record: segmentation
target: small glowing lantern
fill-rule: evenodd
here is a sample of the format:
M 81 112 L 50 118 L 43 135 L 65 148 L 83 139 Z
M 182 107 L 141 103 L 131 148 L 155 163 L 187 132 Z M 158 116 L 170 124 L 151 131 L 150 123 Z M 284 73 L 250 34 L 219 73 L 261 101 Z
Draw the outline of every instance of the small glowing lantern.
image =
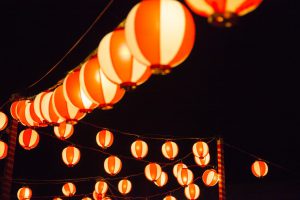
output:
M 217 184 L 219 179 L 218 176 L 218 172 L 217 174 L 216 170 L 212 169 L 209 169 L 205 171 L 202 176 L 202 180 L 205 185 L 210 187 L 215 185 Z
M 96 200 L 103 200 L 104 195 L 103 195 L 99 193 L 97 193 L 94 189 L 93 194 L 93 199 Z
M 162 146 L 161 151 L 162 149 L 162 153 L 167 159 L 172 160 L 178 155 L 178 146 L 175 142 L 169 141 L 165 142 Z
M 113 133 L 108 130 L 104 129 L 97 133 L 96 137 L 96 141 L 98 145 L 99 146 L 104 149 L 108 148 L 109 147 L 113 144 L 114 138 Z
M 142 159 L 143 158 L 147 155 L 148 151 L 148 147 L 147 143 L 139 139 L 137 140 L 136 141 L 132 143 L 131 148 L 131 153 L 133 156 L 134 157 L 138 159 Z
M 30 200 L 32 196 L 32 192 L 30 188 L 28 187 L 23 187 L 19 189 L 17 193 L 17 198 L 20 200 Z
M 176 178 L 178 177 L 178 172 L 183 168 L 187 168 L 187 167 L 184 163 L 180 162 L 180 163 L 175 164 L 173 168 L 173 173 Z
M 59 197 L 55 197 L 55 198 L 52 199 L 54 200 L 63 200 L 63 199 Z
M 62 152 L 62 159 L 65 164 L 69 167 L 72 167 L 78 163 L 80 159 L 80 153 L 79 149 L 73 146 L 69 146 L 65 148 L 64 148 Z
M 209 152 L 209 148 L 207 144 L 208 143 L 202 142 L 204 141 L 200 141 L 196 142 L 193 146 L 192 149 L 194 156 L 201 157 L 199 158 L 204 158 Z
M 73 183 L 69 182 L 67 183 L 65 183 L 62 188 L 62 190 L 63 194 L 67 197 L 71 197 L 74 196 L 75 192 L 76 194 L 76 187 Z
M 183 169 L 179 170 L 177 178 L 178 183 L 182 186 L 186 186 L 193 182 L 194 176 L 193 177 L 193 173 L 190 169 L 186 168 L 181 168 Z
M 4 142 L 0 140 L 0 159 L 4 159 L 7 155 L 8 149 L 8 145 Z
M 252 170 L 253 175 L 259 178 L 261 178 L 267 175 L 268 171 L 268 167 L 267 163 L 261 160 L 258 160 L 254 162 L 251 167 L 251 172 Z
M 166 172 L 162 171 L 161 175 L 158 179 L 154 181 L 155 185 L 159 186 L 157 187 L 162 187 L 167 184 L 168 180 L 168 174 Z
M 161 166 L 159 164 L 155 163 L 149 163 L 145 168 L 144 172 L 147 179 L 151 181 L 155 181 L 155 180 L 159 179 L 160 175 L 161 177 L 162 171 Z
M 89 197 L 85 197 L 83 198 L 81 199 L 83 200 L 93 200 Z
M 30 150 L 34 148 L 38 145 L 39 141 L 39 134 L 34 130 L 29 128 L 24 130 L 19 134 L 19 144 L 26 150 Z
M 104 164 L 104 168 L 107 173 L 113 176 L 117 174 L 121 171 L 122 165 L 122 163 L 120 159 L 116 156 L 109 156 L 109 157 L 105 159 Z
M 186 188 L 185 186 L 184 192 L 187 199 L 194 200 L 198 199 L 200 195 L 200 189 L 198 185 L 194 184 L 189 184 Z
M 0 131 L 4 130 L 6 127 L 8 123 L 8 118 L 6 114 L 2 112 L 0 112 Z
M 74 129 L 73 125 L 71 124 L 65 123 L 67 122 L 63 122 L 58 125 L 59 126 L 54 126 L 54 132 L 57 138 L 61 140 L 64 140 L 69 138 L 73 135 Z
M 127 179 L 123 179 L 119 181 L 118 185 L 118 189 L 121 194 L 125 195 L 129 193 L 131 191 L 132 187 L 132 183 Z
M 173 196 L 169 195 L 167 196 L 162 200 L 178 200 Z
M 95 192 L 98 194 L 102 194 L 104 197 L 104 193 L 105 195 L 108 189 L 108 186 L 106 182 L 104 181 L 98 181 L 97 183 L 96 181 L 95 188 Z
M 205 167 L 209 164 L 210 160 L 210 154 L 208 153 L 204 158 L 200 158 L 196 156 L 194 156 L 194 160 L 197 165 L 201 167 Z

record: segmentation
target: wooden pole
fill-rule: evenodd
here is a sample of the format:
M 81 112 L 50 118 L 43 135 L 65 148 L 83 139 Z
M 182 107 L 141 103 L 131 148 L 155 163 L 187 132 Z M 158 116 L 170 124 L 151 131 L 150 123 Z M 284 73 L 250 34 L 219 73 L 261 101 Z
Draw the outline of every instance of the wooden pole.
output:
M 220 138 L 218 139 L 217 140 L 217 160 L 218 170 L 219 180 L 218 184 L 219 188 L 219 200 L 226 200 L 225 180 L 225 176 L 224 161 L 224 155 L 223 140 L 224 139 Z

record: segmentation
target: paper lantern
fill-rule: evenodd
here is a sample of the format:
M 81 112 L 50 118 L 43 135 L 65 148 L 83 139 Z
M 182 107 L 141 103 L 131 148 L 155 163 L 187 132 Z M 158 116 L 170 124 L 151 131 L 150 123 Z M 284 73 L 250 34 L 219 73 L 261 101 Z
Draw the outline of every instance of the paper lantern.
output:
M 184 163 L 180 162 L 180 163 L 175 164 L 173 168 L 173 173 L 176 178 L 178 177 L 178 172 L 183 168 L 187 168 L 187 167 Z
M 145 1 L 142 1 L 132 8 L 126 19 L 125 26 L 125 35 L 127 44 L 134 57 L 140 62 L 151 67 L 153 73 L 162 74 L 170 73 L 171 68 L 177 66 L 187 58 L 193 48 L 195 37 L 195 27 L 193 17 L 187 8 L 179 2 L 174 0 L 149 0 Z
M 0 140 L 0 159 L 4 159 L 7 155 L 8 149 L 8 145 L 4 142 Z
M 30 126 L 30 125 L 26 118 L 25 113 L 26 105 L 28 104 L 29 100 L 20 100 L 16 107 L 16 114 L 19 121 L 23 126 Z
M 194 160 L 197 165 L 201 167 L 205 167 L 209 164 L 210 160 L 210 155 L 209 153 L 203 158 L 199 158 L 201 157 L 194 156 Z
M 204 141 L 200 141 L 196 142 L 193 146 L 192 149 L 194 156 L 201 157 L 199 158 L 204 158 L 209 152 L 209 148 L 207 144 L 208 143 L 202 142 Z
M 96 200 L 103 200 L 104 195 L 103 195 L 99 193 L 97 193 L 94 189 L 93 194 L 93 199 Z
M 169 141 L 165 142 L 162 146 L 161 151 L 162 149 L 162 153 L 167 159 L 172 160 L 178 155 L 178 146 L 175 142 Z
M 0 111 L 0 131 L 4 130 L 7 126 L 8 122 L 8 118 L 6 114 Z
M 71 124 L 65 123 L 67 122 L 63 122 L 58 125 L 59 126 L 54 126 L 54 132 L 57 138 L 61 140 L 64 140 L 69 138 L 73 135 L 74 129 L 73 125 Z
M 104 110 L 111 109 L 115 104 L 121 100 L 125 93 L 125 90 L 119 87 L 119 85 L 112 82 L 105 76 L 100 66 L 97 56 L 92 56 L 88 61 L 84 63 L 80 71 L 80 83 L 85 94 L 95 103 L 99 104 L 99 107 Z
M 201 16 L 208 18 L 208 22 L 214 25 L 219 26 L 226 27 L 230 27 L 236 23 L 237 18 L 240 16 L 246 15 L 248 13 L 254 10 L 259 6 L 262 1 L 263 0 L 206 0 L 185 0 L 185 1 L 192 11 Z
M 45 92 L 41 92 L 37 95 L 35 97 L 33 101 L 34 111 L 36 115 L 39 119 L 40 122 L 41 120 L 41 126 L 46 126 L 47 124 L 47 122 L 42 113 L 42 101 L 44 97 L 48 92 L 44 91 Z
M 155 181 L 155 180 L 159 179 L 160 175 L 161 177 L 162 171 L 161 166 L 159 164 L 155 163 L 149 163 L 145 168 L 144 172 L 147 179 L 151 181 Z
M 41 97 L 41 114 L 43 118 L 45 123 L 53 125 L 57 125 L 65 120 L 61 117 L 55 113 L 54 108 L 52 103 L 53 93 L 54 92 L 46 92 L 46 94 Z
M 134 157 L 138 159 L 142 159 L 143 158 L 147 155 L 148 151 L 148 147 L 147 143 L 139 139 L 137 140 L 131 144 L 131 153 L 133 156 Z
M 89 197 L 85 197 L 83 198 L 81 199 L 83 200 L 93 200 Z
M 122 163 L 120 159 L 116 156 L 109 156 L 109 157 L 105 159 L 104 164 L 104 168 L 107 173 L 113 176 L 117 174 L 121 171 L 122 165 Z
M 55 198 L 52 199 L 54 200 L 63 200 L 63 199 L 59 197 L 55 197 Z
M 99 131 L 96 136 L 96 141 L 98 145 L 99 146 L 104 149 L 108 148 L 109 147 L 113 144 L 114 138 L 113 133 L 108 130 L 104 129 L 104 130 Z
M 198 185 L 194 184 L 189 184 L 186 188 L 185 186 L 184 192 L 187 199 L 194 200 L 199 198 L 200 194 L 200 189 Z
M 169 195 L 167 196 L 162 200 L 178 200 L 173 196 Z
M 69 167 L 72 167 L 78 163 L 80 159 L 80 153 L 79 149 L 73 146 L 69 146 L 65 148 L 64 148 L 62 152 L 62 159 L 65 164 Z
M 119 181 L 118 185 L 118 189 L 120 193 L 124 195 L 128 194 L 131 190 L 132 189 L 132 185 L 130 181 L 127 179 L 123 179 Z
M 43 122 L 39 119 L 34 110 L 34 105 L 33 101 L 28 101 L 30 100 L 26 101 L 25 110 L 24 116 L 27 123 L 30 127 L 38 127 L 44 124 L 43 123 Z
M 261 178 L 267 175 L 268 171 L 268 167 L 267 163 L 261 160 L 258 160 L 254 162 L 251 167 L 251 172 L 252 170 L 253 175 L 259 178 Z
M 32 196 L 32 192 L 30 188 L 28 187 L 23 187 L 19 189 L 17 193 L 17 198 L 20 200 L 30 200 Z
M 30 150 L 34 148 L 38 145 L 39 141 L 39 134 L 34 130 L 29 128 L 24 130 L 19 134 L 19 144 L 26 150 Z
M 159 186 L 157 187 L 162 187 L 167 184 L 168 180 L 168 174 L 166 172 L 162 171 L 161 175 L 158 179 L 154 181 L 155 185 Z
M 96 181 L 95 188 L 95 192 L 98 194 L 102 194 L 104 197 L 104 193 L 105 195 L 108 189 L 108 186 L 106 182 L 104 181 L 98 181 L 97 183 Z
M 16 109 L 19 102 L 20 101 L 15 101 L 11 104 L 10 108 L 10 112 L 11 116 L 16 120 L 19 120 L 17 114 Z
M 193 173 L 190 169 L 186 168 L 183 168 L 179 170 L 178 173 L 177 179 L 178 183 L 182 186 L 186 186 L 191 183 L 193 182 L 194 177 Z
M 76 187 L 73 183 L 69 182 L 67 183 L 65 183 L 62 188 L 62 190 L 63 194 L 67 197 L 71 197 L 74 196 L 75 192 L 76 194 Z
M 205 185 L 210 187 L 215 185 L 217 184 L 219 179 L 218 176 L 218 172 L 217 174 L 216 170 L 212 169 L 209 169 L 205 171 L 202 176 L 202 180 Z

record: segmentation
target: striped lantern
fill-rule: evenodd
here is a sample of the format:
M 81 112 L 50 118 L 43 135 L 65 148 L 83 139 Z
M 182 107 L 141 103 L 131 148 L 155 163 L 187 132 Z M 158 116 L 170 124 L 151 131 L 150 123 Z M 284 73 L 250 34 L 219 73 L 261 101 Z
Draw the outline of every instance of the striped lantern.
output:
M 180 163 L 175 164 L 173 168 L 173 174 L 177 179 L 178 175 L 178 172 L 183 168 L 187 168 L 187 167 L 184 163 L 180 162 Z
M 268 167 L 267 163 L 261 160 L 258 160 L 254 162 L 251 167 L 251 172 L 252 170 L 253 175 L 259 178 L 261 178 L 267 175 L 268 171 Z
M 15 101 L 11 104 L 10 109 L 10 113 L 13 118 L 13 119 L 18 120 L 19 120 L 17 114 L 16 109 L 18 105 L 19 101 Z
M 219 176 L 216 170 L 212 169 L 207 169 L 209 170 L 205 170 L 202 176 L 202 180 L 205 185 L 210 187 L 214 186 L 218 183 L 219 177 Z
M 226 27 L 230 27 L 234 24 L 237 19 L 237 17 L 245 15 L 254 10 L 261 4 L 262 0 L 185 0 L 185 1 L 192 11 L 201 16 L 208 18 L 208 22 L 214 25 L 219 26 Z
M 83 200 L 93 200 L 89 197 L 85 197 L 83 198 L 81 199 Z
M 0 131 L 4 130 L 7 126 L 8 122 L 8 118 L 6 114 L 0 111 Z
M 138 159 L 142 159 L 147 155 L 148 151 L 148 147 L 147 143 L 139 139 L 137 140 L 131 144 L 131 153 L 133 156 L 134 157 Z
M 210 160 L 210 155 L 209 153 L 203 158 L 199 158 L 201 157 L 194 156 L 194 160 L 197 165 L 201 167 L 205 167 L 209 164 Z
M 115 104 L 121 100 L 125 93 L 125 91 L 119 85 L 112 82 L 105 76 L 99 63 L 97 56 L 92 56 L 88 61 L 84 63 L 80 71 L 80 83 L 84 92 L 89 98 L 94 103 L 98 104 L 101 109 L 105 110 L 113 108 L 114 104 Z
M 123 179 L 119 181 L 118 185 L 118 189 L 121 194 L 124 195 L 128 194 L 131 190 L 132 189 L 132 185 L 131 181 L 130 181 L 127 179 Z
M 194 156 L 201 157 L 199 158 L 204 158 L 209 152 L 209 148 L 207 144 L 208 143 L 202 142 L 204 141 L 200 141 L 196 142 L 193 146 L 192 149 Z
M 65 164 L 69 167 L 72 167 L 78 163 L 80 159 L 80 153 L 79 149 L 73 146 L 69 146 L 65 148 L 64 148 L 62 152 L 62 159 Z
M 30 200 L 32 196 L 32 190 L 28 187 L 22 187 L 18 190 L 17 194 L 17 198 L 20 200 Z
M 30 125 L 26 118 L 25 113 L 26 105 L 28 104 L 29 100 L 20 100 L 16 107 L 16 114 L 19 122 L 24 126 L 30 126 Z
M 41 120 L 41 126 L 46 126 L 47 124 L 47 122 L 42 113 L 42 101 L 44 97 L 48 92 L 46 91 L 42 92 L 41 92 L 37 95 L 35 97 L 33 101 L 34 107 L 34 111 L 36 115 L 39 119 L 40 122 Z
M 169 141 L 168 141 L 163 144 L 161 149 L 162 153 L 167 159 L 172 160 L 178 155 L 178 150 L 179 152 L 178 146 L 175 142 Z
M 104 129 L 104 130 L 99 131 L 96 136 L 96 142 L 101 148 L 105 149 L 109 147 L 113 144 L 114 138 L 113 133 L 108 130 Z
M 122 165 L 122 163 L 120 159 L 116 156 L 109 156 L 109 157 L 105 159 L 104 164 L 104 168 L 107 173 L 113 176 L 117 174 L 121 171 Z
M 194 184 L 189 184 L 186 188 L 185 186 L 184 192 L 187 199 L 194 200 L 198 199 L 200 195 L 200 189 L 198 185 Z
M 59 126 L 54 126 L 54 132 L 57 138 L 61 140 L 65 140 L 69 138 L 73 135 L 74 129 L 74 128 L 72 124 L 65 123 L 67 122 L 63 122 L 58 125 Z
M 62 188 L 62 190 L 63 194 L 67 197 L 71 197 L 75 195 L 76 191 L 76 187 L 73 183 L 69 182 L 67 183 L 65 183 Z
M 154 181 L 155 185 L 159 186 L 157 187 L 162 187 L 167 184 L 168 180 L 168 174 L 166 172 L 162 171 L 161 175 L 158 179 Z
M 39 134 L 34 130 L 29 128 L 24 130 L 19 134 L 19 144 L 26 150 L 30 150 L 34 148 L 38 145 L 39 141 Z
M 194 178 L 193 172 L 190 169 L 186 168 L 182 168 L 182 169 L 178 171 L 178 174 L 177 179 L 178 183 L 182 186 L 186 186 L 193 182 Z
M 103 195 L 99 193 L 97 193 L 94 189 L 93 194 L 93 199 L 96 200 L 103 200 L 104 195 Z
M 56 114 L 54 110 L 53 103 L 52 105 L 53 92 L 47 92 L 41 99 L 41 113 L 43 118 L 46 122 L 47 123 L 53 125 L 57 125 L 65 120 L 61 117 Z
M 169 195 L 167 196 L 162 200 L 178 200 L 173 196 Z
M 34 111 L 34 106 L 33 101 L 31 101 L 27 100 L 26 102 L 24 116 L 27 123 L 29 127 L 39 127 L 42 122 L 37 116 L 35 112 Z M 20 121 L 22 121 L 21 119 Z
M 162 172 L 161 166 L 159 164 L 155 163 L 149 163 L 145 168 L 144 172 L 146 177 L 149 181 L 156 181 L 161 176 Z
M 164 74 L 169 73 L 172 67 L 175 67 L 184 61 L 189 55 L 193 47 L 195 38 L 195 26 L 193 18 L 190 12 L 184 5 L 177 1 L 173 0 L 148 0 L 146 1 L 142 1 L 132 8 L 126 19 L 125 26 L 125 33 L 126 41 L 130 50 L 136 59 L 147 66 L 151 66 L 153 73 L 160 74 Z
M 0 159 L 4 159 L 7 155 L 8 149 L 8 145 L 4 142 L 0 140 Z
M 96 181 L 95 188 L 95 192 L 98 194 L 100 194 L 104 196 L 106 193 L 108 189 L 108 184 L 104 181 L 98 181 L 97 183 Z

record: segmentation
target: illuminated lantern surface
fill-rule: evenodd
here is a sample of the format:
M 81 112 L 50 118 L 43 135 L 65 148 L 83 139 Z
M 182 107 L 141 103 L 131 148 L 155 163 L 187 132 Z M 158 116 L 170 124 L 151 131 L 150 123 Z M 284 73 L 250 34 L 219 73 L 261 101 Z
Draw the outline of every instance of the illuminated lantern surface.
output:
M 131 182 L 127 179 L 123 179 L 119 181 L 118 185 L 118 189 L 120 193 L 124 195 L 128 194 L 131 190 L 132 186 Z
M 107 190 L 108 190 L 108 186 L 106 182 L 104 181 L 98 181 L 97 183 L 96 181 L 95 188 L 95 192 L 98 194 L 102 194 L 102 195 L 106 194 Z
M 19 134 L 19 144 L 26 150 L 30 150 L 34 148 L 38 145 L 39 141 L 39 134 L 34 130 L 29 128 L 24 130 Z
M 73 183 L 69 182 L 67 183 L 65 183 L 62 188 L 62 190 L 63 194 L 67 197 L 71 197 L 74 196 L 75 192 L 76 194 L 76 187 Z
M 178 200 L 173 196 L 169 195 L 167 196 L 162 200 Z
M 163 144 L 161 149 L 164 156 L 165 157 L 168 159 L 173 160 L 178 154 L 178 146 L 175 142 L 169 141 L 168 141 Z
M 104 149 L 108 148 L 109 147 L 113 144 L 114 138 L 113 133 L 108 130 L 104 129 L 104 130 L 99 131 L 96 136 L 96 141 L 98 145 L 99 146 Z
M 150 67 L 146 66 L 147 65 L 142 64 L 135 59 L 128 48 L 127 44 L 125 40 L 125 32 L 123 28 L 118 28 L 112 32 L 108 33 L 101 41 L 98 48 L 98 54 L 99 62 L 105 75 L 109 79 L 113 82 L 120 85 L 123 88 L 128 89 L 132 89 L 146 81 L 150 77 L 151 73 Z
M 159 164 L 155 163 L 149 163 L 145 168 L 144 172 L 147 179 L 151 181 L 155 181 L 155 180 L 159 179 L 160 175 L 161 177 L 162 171 L 161 166 Z
M 41 123 L 42 125 L 43 123 L 38 117 L 34 111 L 34 103 L 31 101 L 27 101 L 25 107 L 25 111 L 24 115 L 25 119 L 30 127 L 39 127 Z
M 194 156 L 194 159 L 195 163 L 201 167 L 205 167 L 209 164 L 210 160 L 210 154 L 208 153 L 204 158 L 200 158 L 196 156 Z
M 156 180 L 153 182 L 159 187 L 163 187 L 168 181 L 168 174 L 166 172 L 162 171 L 161 176 Z
M 44 97 L 48 92 L 41 92 L 37 95 L 36 95 L 33 101 L 34 111 L 37 116 L 42 123 L 41 125 L 44 126 L 46 126 L 46 120 L 43 115 L 42 112 L 42 101 Z
M 93 199 L 96 200 L 103 200 L 103 196 L 105 196 L 99 193 L 97 193 L 94 189 L 93 194 Z
M 209 169 L 207 170 L 203 173 L 202 178 L 203 183 L 207 186 L 213 186 L 217 184 L 219 179 L 218 176 L 218 172 L 217 174 L 216 170 L 212 169 Z
M 83 198 L 81 199 L 83 200 L 93 200 L 89 197 L 85 197 Z
M 266 162 L 259 160 L 258 160 L 254 162 L 251 167 L 251 172 L 252 170 L 253 175 L 259 178 L 261 178 L 267 175 L 268 171 L 268 166 Z
M 63 199 L 59 197 L 55 197 L 55 198 L 52 199 L 54 200 L 63 200 Z
M 72 167 L 78 163 L 80 159 L 80 153 L 79 149 L 73 146 L 69 146 L 65 148 L 64 148 L 62 152 L 62 157 L 63 161 L 68 167 Z
M 64 118 L 60 117 L 55 113 L 52 102 L 53 94 L 53 92 L 46 92 L 41 98 L 41 114 L 43 118 L 45 123 L 56 125 L 59 123 L 64 121 Z
M 200 141 L 196 142 L 193 146 L 192 149 L 194 156 L 201 157 L 199 158 L 204 158 L 209 152 L 209 148 L 207 144 L 208 143 L 202 142 L 204 141 Z
M 0 131 L 4 130 L 6 127 L 8 123 L 8 118 L 6 114 L 2 112 L 0 112 Z
M 193 48 L 195 37 L 195 27 L 193 17 L 187 8 L 179 2 L 174 0 L 149 0 L 147 1 L 142 1 L 133 7 L 126 18 L 125 27 L 125 33 L 126 41 L 130 50 L 136 59 L 147 66 L 151 66 L 153 73 L 164 74 L 169 73 L 171 68 L 176 66 L 183 62 L 188 56 Z
M 32 196 L 32 192 L 30 188 L 26 187 L 23 187 L 19 189 L 17 193 L 17 198 L 20 200 L 30 200 Z
M 131 153 L 135 158 L 140 159 L 144 158 L 147 155 L 148 151 L 148 147 L 147 143 L 143 141 L 138 139 L 137 141 L 136 139 L 136 141 L 132 143 L 131 148 Z
M 21 122 L 22 125 L 26 126 L 30 126 L 30 125 L 26 118 L 25 113 L 26 105 L 28 104 L 29 100 L 22 100 L 17 104 L 16 111 L 16 112 L 19 122 Z
M 183 169 L 180 169 L 178 173 L 177 180 L 180 185 L 185 186 L 189 185 L 191 182 L 192 184 L 192 182 L 194 178 L 193 173 L 190 169 L 186 168 L 181 168 Z
M 4 159 L 7 155 L 8 149 L 8 145 L 4 142 L 0 140 L 0 159 Z
M 122 163 L 120 159 L 116 156 L 109 156 L 109 157 L 105 159 L 104 164 L 104 168 L 107 173 L 113 176 L 117 174 L 121 171 L 122 165 Z
M 19 102 L 20 101 L 15 101 L 11 104 L 10 109 L 10 113 L 12 117 L 16 120 L 19 120 L 17 114 L 17 110 L 16 109 Z
M 176 178 L 178 177 L 178 172 L 183 168 L 187 168 L 187 167 L 184 163 L 180 162 L 180 163 L 175 164 L 173 168 L 173 173 Z
M 54 126 L 54 132 L 57 138 L 61 139 L 59 140 L 64 140 L 69 138 L 73 135 L 74 129 L 73 125 L 71 124 L 65 123 L 67 122 L 63 122 L 58 125 L 59 126 Z
M 194 200 L 199 198 L 200 194 L 200 189 L 198 185 L 194 184 L 189 184 L 186 188 L 185 186 L 184 192 L 187 199 Z
M 101 109 L 105 110 L 113 108 L 114 104 L 115 104 L 121 100 L 125 93 L 125 90 L 120 87 L 119 85 L 112 82 L 105 76 L 100 66 L 97 56 L 92 56 L 88 61 L 84 63 L 80 71 L 80 81 L 82 88 L 85 93 L 93 102 L 98 104 Z

